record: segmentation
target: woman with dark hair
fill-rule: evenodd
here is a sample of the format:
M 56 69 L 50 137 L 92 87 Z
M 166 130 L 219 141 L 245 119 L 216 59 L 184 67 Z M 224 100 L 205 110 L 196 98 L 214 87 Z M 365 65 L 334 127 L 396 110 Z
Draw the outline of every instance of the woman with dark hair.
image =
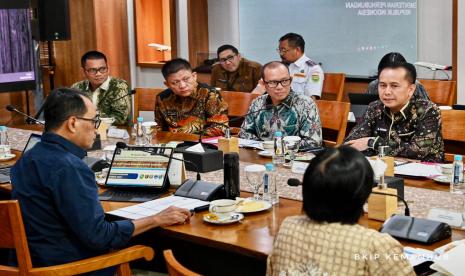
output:
M 397 52 L 390 52 L 382 57 L 378 65 L 378 76 L 383 69 L 390 64 L 395 63 L 403 62 L 407 62 L 403 55 Z M 428 100 L 430 99 L 425 89 L 421 83 L 416 80 L 415 82 L 416 88 L 412 97 L 416 97 Z M 378 94 L 378 87 L 379 79 L 376 79 L 371 82 L 368 85 L 366 93 L 369 94 Z
M 366 158 L 358 151 L 348 146 L 342 146 L 338 148 L 328 149 L 313 159 L 305 173 L 302 186 L 304 215 L 288 217 L 284 220 L 274 243 L 273 251 L 268 260 L 267 275 L 415 275 L 412 267 L 403 254 L 403 247 L 389 235 L 380 233 L 357 224 L 358 220 L 363 214 L 363 206 L 369 195 L 374 184 L 372 168 Z

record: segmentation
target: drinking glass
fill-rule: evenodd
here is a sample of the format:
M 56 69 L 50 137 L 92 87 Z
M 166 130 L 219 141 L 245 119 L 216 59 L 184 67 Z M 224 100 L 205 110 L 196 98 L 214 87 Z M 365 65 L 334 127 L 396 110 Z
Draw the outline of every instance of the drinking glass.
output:
M 261 165 L 253 164 L 255 165 L 249 165 L 244 168 L 247 181 L 248 181 L 252 188 L 254 192 L 253 198 L 256 200 L 260 200 L 259 190 L 263 182 L 263 179 L 265 171 L 265 166 Z
M 298 136 L 287 136 L 283 138 L 283 139 L 285 151 L 285 155 L 289 155 L 288 156 L 289 159 L 285 158 L 285 162 L 283 165 L 287 167 L 292 167 L 295 157 L 295 156 L 298 151 L 300 146 L 301 138 Z

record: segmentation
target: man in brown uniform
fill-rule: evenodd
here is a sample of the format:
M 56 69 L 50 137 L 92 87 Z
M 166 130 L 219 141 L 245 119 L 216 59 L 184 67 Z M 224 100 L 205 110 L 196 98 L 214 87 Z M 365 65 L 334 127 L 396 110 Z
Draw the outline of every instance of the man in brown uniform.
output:
M 217 52 L 219 63 L 213 66 L 211 80 L 211 86 L 219 88 L 226 91 L 232 91 L 251 92 L 256 87 L 260 77 L 261 66 L 259 63 L 242 58 L 238 51 L 238 49 L 231 45 L 224 45 L 218 48 Z

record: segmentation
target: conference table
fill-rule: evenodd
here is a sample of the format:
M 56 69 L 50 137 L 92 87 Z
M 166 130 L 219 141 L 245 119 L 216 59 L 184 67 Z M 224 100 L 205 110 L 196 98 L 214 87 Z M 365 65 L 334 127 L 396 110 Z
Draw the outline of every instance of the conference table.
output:
M 163 269 L 164 265 L 162 254 L 163 249 L 173 249 L 174 255 L 182 263 L 196 272 L 208 275 L 265 275 L 267 256 L 271 253 L 274 239 L 283 220 L 289 216 L 302 214 L 302 205 L 300 187 L 288 187 L 284 180 L 290 176 L 299 177 L 286 168 L 279 168 L 278 172 L 282 177 L 280 187 L 280 203 L 269 210 L 245 215 L 244 219 L 238 223 L 227 225 L 213 225 L 203 221 L 203 216 L 207 211 L 194 214 L 191 219 L 190 223 L 157 228 L 136 237 L 132 240 L 132 244 L 144 244 L 154 247 L 157 257 L 149 264 L 140 262 L 135 265 L 153 269 Z M 460 196 L 448 194 L 449 186 L 438 184 L 429 179 L 413 179 L 405 178 L 405 196 L 413 215 L 423 217 L 427 211 L 423 210 L 432 207 L 446 207 L 462 200 Z M 250 190 L 243 177 L 243 166 L 252 163 L 264 164 L 272 160 L 258 155 L 256 150 L 241 148 L 239 153 L 241 166 L 241 197 L 251 197 Z M 171 141 L 194 141 L 198 140 L 198 135 L 158 132 L 153 138 L 152 143 L 165 143 Z M 465 239 L 465 231 L 453 229 L 452 238 L 429 245 L 404 241 L 399 241 L 405 246 L 417 247 L 431 250 L 455 240 Z M 106 212 L 128 206 L 136 203 L 102 201 L 102 205 Z M 359 219 L 360 225 L 378 230 L 383 222 L 368 219 L 366 214 Z M 211 180 L 222 183 L 222 171 L 202 174 L 202 179 Z M 106 143 L 115 143 L 114 139 Z M 173 193 L 174 189 L 170 189 L 169 193 Z

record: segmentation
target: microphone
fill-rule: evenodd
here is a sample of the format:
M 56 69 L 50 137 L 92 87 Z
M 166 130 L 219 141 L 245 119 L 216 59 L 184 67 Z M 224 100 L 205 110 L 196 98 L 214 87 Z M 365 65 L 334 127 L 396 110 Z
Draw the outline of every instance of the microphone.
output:
M 293 186 L 295 187 L 301 185 L 302 185 L 302 183 L 299 179 L 293 178 L 289 178 L 287 182 L 287 183 L 289 186 Z
M 12 105 L 8 105 L 7 104 L 6 109 L 11 112 L 15 112 L 27 118 L 26 121 L 29 125 L 32 122 L 36 124 L 39 124 L 44 125 L 44 123 L 24 113 L 20 111 Z
M 275 108 L 273 104 L 267 104 L 262 108 L 258 110 L 251 112 L 249 112 L 243 115 L 239 116 L 236 117 L 229 120 L 228 119 L 228 123 L 230 123 L 241 119 L 249 115 L 251 115 L 267 110 Z
M 195 168 L 197 175 L 197 180 L 201 180 L 201 178 L 200 171 L 198 167 L 194 162 L 180 158 L 178 158 L 164 154 L 155 152 L 149 152 L 151 153 L 168 158 L 170 158 L 178 161 L 190 163 Z M 126 143 L 122 142 L 117 142 L 116 144 L 116 148 L 124 149 L 129 147 Z M 134 148 L 140 148 L 137 146 L 131 146 Z
M 126 97 L 131 96 L 134 94 L 136 94 L 136 90 L 132 89 L 134 90 L 131 90 L 126 94 L 114 100 L 115 102 Z

